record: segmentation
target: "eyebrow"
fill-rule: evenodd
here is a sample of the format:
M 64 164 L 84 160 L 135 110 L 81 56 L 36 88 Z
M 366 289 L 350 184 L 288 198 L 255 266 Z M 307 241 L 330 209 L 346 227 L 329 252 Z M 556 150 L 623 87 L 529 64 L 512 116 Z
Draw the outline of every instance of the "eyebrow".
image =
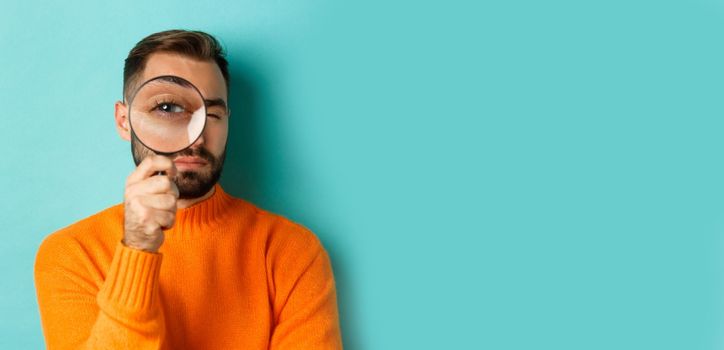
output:
M 173 83 L 179 85 L 183 87 L 191 87 L 192 85 L 188 82 L 186 80 L 180 79 L 177 77 L 169 75 L 165 76 L 161 76 L 153 79 L 156 79 Z
M 207 108 L 216 106 L 220 106 L 226 110 L 227 108 L 227 106 L 224 100 L 220 98 L 215 98 L 217 99 L 205 99 L 204 101 Z
M 215 106 L 219 106 L 226 110 L 227 106 L 226 102 L 220 98 L 216 98 L 214 99 L 205 99 L 204 101 L 207 108 L 213 107 Z M 166 76 L 160 79 L 182 86 L 187 87 L 191 86 L 187 81 L 180 79 L 174 76 Z
M 192 87 L 192 85 L 187 81 L 171 75 L 164 76 L 158 77 L 158 79 L 176 84 L 185 87 Z M 215 106 L 219 106 L 227 110 L 228 110 L 227 104 L 223 99 L 219 98 L 213 99 L 204 99 L 205 104 L 206 108 L 214 107 Z

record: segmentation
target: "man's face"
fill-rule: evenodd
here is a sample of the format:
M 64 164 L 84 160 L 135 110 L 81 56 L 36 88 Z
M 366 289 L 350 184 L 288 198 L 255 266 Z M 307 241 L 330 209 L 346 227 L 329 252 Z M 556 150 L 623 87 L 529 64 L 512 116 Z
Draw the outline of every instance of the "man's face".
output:
M 207 119 L 204 131 L 200 138 L 189 148 L 183 151 L 171 154 L 169 157 L 173 160 L 178 171 L 175 181 L 179 190 L 179 198 L 186 199 L 202 197 L 213 187 L 220 177 L 225 155 L 228 130 L 228 109 L 222 106 L 215 105 L 207 107 Z M 200 61 L 176 54 L 170 53 L 156 53 L 149 56 L 144 70 L 136 82 L 139 84 L 154 77 L 165 75 L 174 75 L 184 78 L 196 86 L 207 101 L 211 100 L 220 99 L 228 106 L 226 86 L 224 78 L 215 62 L 211 61 Z M 130 133 L 130 138 L 134 160 L 137 166 L 146 157 L 154 152 L 143 145 L 134 135 Z

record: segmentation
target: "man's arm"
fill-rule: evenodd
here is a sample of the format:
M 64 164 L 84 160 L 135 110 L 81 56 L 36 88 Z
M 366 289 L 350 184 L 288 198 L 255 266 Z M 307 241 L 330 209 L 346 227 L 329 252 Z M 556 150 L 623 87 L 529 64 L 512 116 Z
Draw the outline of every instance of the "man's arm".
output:
M 118 243 L 107 275 L 100 287 L 93 281 L 98 279 L 96 268 L 84 253 L 78 242 L 70 237 L 49 236 L 41 245 L 36 257 L 35 268 L 35 281 L 43 330 L 47 349 L 160 349 L 164 340 L 165 328 L 164 316 L 158 298 L 158 278 L 162 256 L 158 253 L 150 253 L 130 248 Z
M 158 251 L 164 240 L 163 228 L 173 227 L 177 207 L 178 189 L 171 179 L 175 176 L 176 168 L 170 158 L 159 156 L 147 156 L 127 178 L 124 196 L 124 237 L 116 245 L 112 261 L 101 284 L 101 272 L 98 265 L 71 235 L 52 235 L 44 240 L 36 256 L 35 280 L 42 323 L 48 349 L 161 349 L 165 331 L 165 324 L 158 294 L 159 274 L 162 256 Z M 162 171 L 167 176 L 153 176 Z
M 269 257 L 275 287 L 274 298 L 274 312 L 276 323 L 270 342 L 270 350 L 308 349 L 329 350 L 342 349 L 342 343 L 337 304 L 335 282 L 329 256 L 317 238 L 309 231 L 304 230 L 303 233 L 311 244 L 281 243 L 279 252 Z

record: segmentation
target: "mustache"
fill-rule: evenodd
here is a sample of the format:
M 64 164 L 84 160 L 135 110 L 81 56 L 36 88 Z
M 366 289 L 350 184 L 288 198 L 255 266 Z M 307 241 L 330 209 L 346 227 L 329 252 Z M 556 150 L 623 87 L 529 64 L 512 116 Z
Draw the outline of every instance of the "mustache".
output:
M 213 164 L 216 162 L 216 159 L 212 153 L 205 148 L 201 147 L 195 148 L 189 148 L 182 151 L 174 154 L 174 158 L 177 157 L 182 157 L 186 156 L 191 157 L 197 157 L 205 160 Z

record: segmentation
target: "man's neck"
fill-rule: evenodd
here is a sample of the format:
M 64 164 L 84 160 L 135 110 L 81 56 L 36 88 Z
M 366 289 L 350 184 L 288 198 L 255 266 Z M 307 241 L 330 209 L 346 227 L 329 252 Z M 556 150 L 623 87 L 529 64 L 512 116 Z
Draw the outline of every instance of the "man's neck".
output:
M 177 202 L 177 207 L 178 209 L 182 209 L 187 208 L 195 204 L 207 199 L 213 195 L 215 191 L 215 187 L 212 187 L 206 194 L 202 196 L 197 198 L 187 199 L 179 199 Z

